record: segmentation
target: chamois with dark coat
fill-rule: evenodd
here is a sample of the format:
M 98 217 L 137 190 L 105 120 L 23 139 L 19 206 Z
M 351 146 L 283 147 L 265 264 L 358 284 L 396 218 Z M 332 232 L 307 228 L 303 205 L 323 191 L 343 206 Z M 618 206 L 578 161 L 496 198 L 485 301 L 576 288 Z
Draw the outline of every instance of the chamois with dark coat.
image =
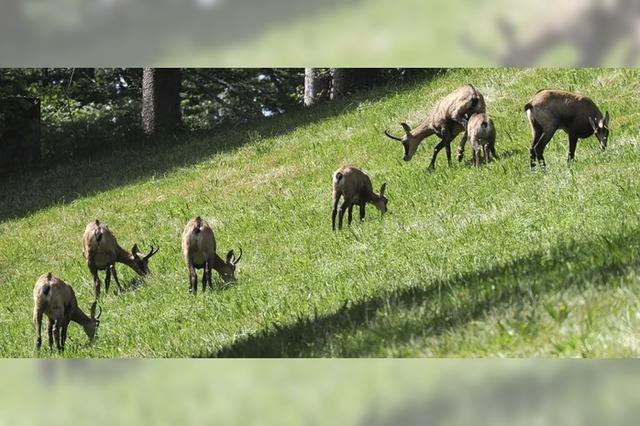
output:
M 148 265 L 149 259 L 159 251 L 152 246 L 150 252 L 145 255 L 139 252 L 137 244 L 134 244 L 130 252 L 124 249 L 117 243 L 116 238 L 106 225 L 97 220 L 87 225 L 83 235 L 83 254 L 86 260 L 87 265 L 93 277 L 94 290 L 96 301 L 99 297 L 101 284 L 98 275 L 99 270 L 106 270 L 105 283 L 105 292 L 108 292 L 112 273 L 119 291 L 122 292 L 122 287 L 119 282 L 117 275 L 115 266 L 116 262 L 124 263 L 132 269 L 139 275 L 144 276 L 150 272 Z
M 471 145 L 473 162 L 476 167 L 480 167 L 482 162 L 489 162 L 493 158 L 497 158 L 495 150 L 496 130 L 493 121 L 489 115 L 485 113 L 479 113 L 473 115 L 469 118 L 466 131 L 467 137 Z M 458 149 L 458 160 L 462 161 L 464 150 L 464 138 Z
M 190 292 L 197 293 L 197 274 L 196 269 L 203 269 L 202 284 L 202 290 L 205 291 L 207 283 L 212 290 L 211 269 L 215 269 L 226 284 L 235 280 L 235 274 L 236 266 L 242 256 L 242 250 L 240 247 L 240 254 L 236 259 L 233 250 L 229 250 L 224 261 L 216 252 L 216 243 L 214 234 L 212 229 L 206 221 L 199 216 L 187 222 L 182 235 L 182 252 L 189 272 Z
M 94 339 L 99 323 L 101 311 L 96 315 L 97 301 L 92 304 L 90 310 L 90 316 L 88 316 L 79 308 L 73 288 L 49 272 L 43 275 L 36 281 L 33 291 L 34 308 L 33 313 L 33 321 L 36 331 L 35 348 L 39 351 L 42 341 L 41 333 L 43 314 L 48 317 L 48 331 L 49 347 L 52 348 L 54 340 L 58 351 L 64 351 L 68 326 L 71 321 L 75 322 L 82 326 L 84 331 L 92 343 Z
M 365 207 L 366 203 L 373 204 L 383 215 L 387 210 L 388 200 L 384 195 L 387 183 L 383 183 L 378 194 L 373 192 L 371 180 L 368 175 L 356 168 L 351 166 L 344 166 L 335 171 L 333 178 L 333 199 L 332 222 L 332 229 L 335 230 L 335 224 L 339 201 L 342 196 L 344 200 L 340 208 L 338 229 L 342 228 L 344 214 L 348 210 L 348 224 L 351 225 L 352 221 L 352 211 L 354 205 L 358 205 L 360 210 L 360 221 L 364 220 L 365 216 Z
M 401 142 L 404 149 L 403 161 L 410 161 L 422 141 L 432 135 L 437 135 L 441 141 L 435 146 L 430 164 L 427 171 L 434 170 L 437 156 L 441 149 L 445 148 L 448 162 L 451 166 L 451 151 L 450 144 L 460 133 L 464 132 L 467 125 L 468 118 L 475 113 L 483 113 L 487 110 L 483 95 L 472 85 L 468 84 L 457 89 L 439 101 L 432 109 L 427 116 L 413 131 L 407 123 L 400 123 L 406 133 L 402 138 L 391 135 L 386 129 L 384 134 L 390 138 Z M 461 144 L 466 143 L 466 132 L 462 139 Z
M 590 98 L 560 90 L 540 90 L 524 108 L 532 129 L 532 142 L 530 151 L 531 167 L 535 167 L 537 163 L 545 166 L 544 151 L 546 146 L 558 129 L 564 130 L 569 137 L 568 161 L 573 161 L 578 140 L 590 137 L 595 134 L 600 143 L 600 147 L 604 151 L 607 146 L 609 134 L 609 112 L 603 115 L 600 110 Z

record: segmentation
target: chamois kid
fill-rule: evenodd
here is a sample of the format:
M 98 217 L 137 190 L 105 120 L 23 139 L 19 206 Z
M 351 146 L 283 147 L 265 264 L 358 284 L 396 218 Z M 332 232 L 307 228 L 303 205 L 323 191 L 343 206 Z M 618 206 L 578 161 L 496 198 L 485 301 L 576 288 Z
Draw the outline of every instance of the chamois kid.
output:
M 493 121 L 489 115 L 485 113 L 479 113 L 471 116 L 468 121 L 466 133 L 471 145 L 473 162 L 476 167 L 480 167 L 482 161 L 488 162 L 497 157 L 495 150 L 496 130 Z M 464 138 L 458 149 L 458 160 L 461 161 L 463 157 L 464 147 Z

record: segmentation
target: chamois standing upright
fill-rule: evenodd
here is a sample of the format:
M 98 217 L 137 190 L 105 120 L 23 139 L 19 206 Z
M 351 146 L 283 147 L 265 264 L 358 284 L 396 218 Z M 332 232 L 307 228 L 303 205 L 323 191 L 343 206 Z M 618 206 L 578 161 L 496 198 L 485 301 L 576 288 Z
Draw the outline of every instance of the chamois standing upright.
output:
M 609 133 L 609 112 L 603 115 L 600 110 L 590 98 L 560 90 L 540 90 L 524 108 L 532 130 L 532 140 L 530 152 L 530 163 L 532 168 L 536 167 L 536 162 L 545 165 L 544 152 L 546 146 L 558 129 L 564 130 L 569 137 L 568 161 L 573 161 L 578 140 L 583 139 L 595 134 L 600 143 L 600 147 L 603 151 L 607 148 Z
M 101 284 L 98 275 L 98 270 L 106 270 L 105 285 L 105 291 L 108 292 L 112 273 L 120 293 L 122 291 L 122 287 L 119 282 L 117 275 L 115 266 L 116 262 L 124 263 L 132 269 L 139 275 L 143 276 L 149 273 L 148 260 L 160 250 L 151 246 L 150 252 L 144 256 L 139 252 L 137 244 L 134 244 L 130 252 L 122 248 L 118 243 L 114 235 L 105 224 L 96 219 L 87 225 L 83 235 L 83 254 L 86 260 L 87 265 L 93 277 L 93 281 L 96 301 L 99 297 Z
M 385 196 L 386 183 L 383 183 L 378 194 L 373 192 L 371 180 L 368 175 L 356 168 L 351 166 L 343 166 L 335 171 L 333 175 L 333 198 L 332 221 L 332 229 L 335 230 L 335 221 L 338 210 L 338 204 L 341 197 L 345 199 L 340 207 L 339 221 L 338 228 L 341 229 L 345 212 L 348 211 L 348 224 L 351 225 L 352 221 L 352 211 L 354 205 L 358 205 L 360 209 L 360 220 L 364 220 L 365 216 L 365 206 L 367 202 L 373 205 L 383 214 L 387 211 L 388 200 Z
M 466 131 L 467 137 L 471 144 L 473 161 L 476 167 L 480 167 L 482 161 L 488 162 L 497 157 L 495 150 L 496 130 L 493 121 L 489 115 L 485 113 L 479 113 L 471 116 L 468 122 Z M 461 161 L 463 157 L 464 147 L 464 138 L 458 149 L 458 160 Z
M 430 164 L 427 171 L 434 170 L 437 156 L 441 149 L 445 148 L 448 162 L 451 166 L 451 150 L 450 145 L 457 135 L 465 131 L 469 117 L 475 113 L 484 113 L 486 109 L 484 97 L 473 85 L 468 84 L 457 89 L 439 101 L 432 109 L 427 116 L 413 131 L 407 123 L 400 123 L 406 133 L 402 138 L 391 135 L 388 131 L 384 132 L 387 137 L 402 143 L 404 150 L 403 161 L 410 161 L 422 141 L 426 138 L 435 134 L 440 138 L 440 142 L 435 146 Z M 466 141 L 466 132 L 461 142 L 462 146 Z
M 190 292 L 197 293 L 197 276 L 196 269 L 203 269 L 202 284 L 202 290 L 205 291 L 207 283 L 212 290 L 211 270 L 212 268 L 216 270 L 225 283 L 235 281 L 235 274 L 236 266 L 242 256 L 242 250 L 240 247 L 240 254 L 236 259 L 233 250 L 229 250 L 224 261 L 216 252 L 216 243 L 214 234 L 212 229 L 206 221 L 199 216 L 190 220 L 185 227 L 182 236 L 182 252 L 189 272 Z
M 54 340 L 56 347 L 60 352 L 64 351 L 69 322 L 73 321 L 81 325 L 89 339 L 93 342 L 99 323 L 101 311 L 96 315 L 97 302 L 94 301 L 90 309 L 90 316 L 88 316 L 79 308 L 73 288 L 49 272 L 43 275 L 36 281 L 33 291 L 34 308 L 33 313 L 33 321 L 36 332 L 35 348 L 39 351 L 42 341 L 41 332 L 43 315 L 48 316 L 48 329 L 49 347 L 52 348 Z

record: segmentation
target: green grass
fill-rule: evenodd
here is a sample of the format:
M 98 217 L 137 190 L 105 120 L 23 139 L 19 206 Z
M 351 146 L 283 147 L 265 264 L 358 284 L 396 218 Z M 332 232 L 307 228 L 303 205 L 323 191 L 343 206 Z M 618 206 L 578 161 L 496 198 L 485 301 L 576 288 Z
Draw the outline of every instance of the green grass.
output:
M 40 173 L 29 179 L 7 181 L 0 185 L 0 356 L 33 357 L 32 288 L 37 276 L 50 270 L 74 286 L 82 307 L 88 307 L 92 298 L 91 277 L 82 259 L 80 238 L 86 223 L 97 218 L 109 224 L 123 246 L 159 244 L 162 250 L 151 260 L 152 275 L 141 281 L 124 265 L 117 267 L 122 281 L 131 285 L 131 291 L 105 297 L 98 341 L 91 347 L 79 326 L 71 325 L 65 357 L 302 356 L 637 356 L 640 352 L 640 288 L 640 209 L 637 93 L 640 89 L 640 72 L 633 70 L 455 70 L 435 79 L 401 87 L 387 87 L 319 107 L 204 136 L 162 140 Z M 473 82 L 484 94 L 498 130 L 497 151 L 501 159 L 477 171 L 470 165 L 468 147 L 465 161 L 448 169 L 443 151 L 433 174 L 424 174 L 435 140 L 425 140 L 411 163 L 402 162 L 402 147 L 381 135 L 386 126 L 397 132 L 400 119 L 415 125 L 438 98 L 465 82 Z M 566 164 L 567 136 L 560 131 L 546 150 L 547 169 L 530 172 L 528 154 L 530 132 L 522 107 L 539 88 L 560 87 L 589 95 L 612 115 L 610 148 L 602 154 L 594 137 L 579 143 L 574 164 Z M 215 275 L 216 292 L 190 296 L 186 269 L 180 254 L 180 235 L 187 220 L 196 214 L 207 218 L 214 228 L 220 252 L 241 246 L 245 254 L 237 270 L 238 283 L 225 288 Z M 331 173 L 346 161 L 369 172 L 376 188 L 386 181 L 390 212 L 383 218 L 370 206 L 366 221 L 334 234 L 331 230 Z M 45 348 L 41 356 L 57 356 Z

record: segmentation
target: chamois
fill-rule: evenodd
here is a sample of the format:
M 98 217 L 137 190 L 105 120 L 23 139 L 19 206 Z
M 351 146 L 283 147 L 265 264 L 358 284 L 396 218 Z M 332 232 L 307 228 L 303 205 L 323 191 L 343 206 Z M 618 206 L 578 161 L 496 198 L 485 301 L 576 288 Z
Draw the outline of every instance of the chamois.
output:
M 114 235 L 105 224 L 96 219 L 95 222 L 90 222 L 85 229 L 83 237 L 83 254 L 86 260 L 87 265 L 93 277 L 93 281 L 96 301 L 99 297 L 101 284 L 98 275 L 98 270 L 106 270 L 105 285 L 105 291 L 108 292 L 112 273 L 120 293 L 122 289 L 118 279 L 115 266 L 116 262 L 124 263 L 132 269 L 139 275 L 145 275 L 149 273 L 148 260 L 159 251 L 159 248 L 155 249 L 151 245 L 151 251 L 146 255 L 142 256 L 138 249 L 137 244 L 134 244 L 130 252 L 119 246 Z
M 468 118 L 475 113 L 482 113 L 486 111 L 486 107 L 483 95 L 473 86 L 469 84 L 457 89 L 439 101 L 426 117 L 413 131 L 407 123 L 400 123 L 406 133 L 402 138 L 391 135 L 388 131 L 384 132 L 387 137 L 402 142 L 404 149 L 403 161 L 410 161 L 423 139 L 435 134 L 441 139 L 434 149 L 431 161 L 427 171 L 433 170 L 438 153 L 444 147 L 446 151 L 448 162 L 451 166 L 451 151 L 450 144 L 458 134 L 465 130 Z M 466 142 L 466 132 L 461 143 Z
M 203 269 L 202 284 L 202 288 L 204 293 L 207 283 L 212 290 L 211 271 L 212 268 L 216 270 L 225 283 L 235 281 L 235 274 L 236 266 L 242 256 L 242 250 L 240 247 L 240 254 L 236 259 L 233 250 L 229 250 L 224 261 L 216 252 L 216 243 L 213 231 L 207 222 L 198 216 L 187 223 L 182 234 L 182 253 L 188 269 L 190 285 L 190 292 L 197 293 L 197 276 L 196 269 Z
M 609 134 L 609 112 L 604 116 L 594 102 L 589 98 L 565 91 L 557 90 L 540 90 L 524 108 L 532 129 L 532 142 L 530 152 L 531 168 L 535 167 L 537 162 L 546 166 L 543 154 L 546 146 L 558 129 L 564 130 L 569 137 L 568 161 L 573 161 L 578 140 L 583 139 L 595 134 L 600 143 L 601 150 L 606 150 Z
M 374 193 L 372 189 L 372 184 L 369 176 L 357 168 L 350 166 L 343 166 L 335 171 L 333 177 L 333 199 L 332 222 L 332 228 L 335 232 L 335 222 L 338 211 L 338 204 L 341 196 L 345 199 L 340 207 L 339 221 L 338 228 L 341 229 L 345 212 L 348 210 L 348 224 L 351 225 L 352 221 L 352 211 L 354 205 L 358 205 L 360 209 L 360 220 L 364 220 L 365 216 L 365 207 L 366 203 L 373 204 L 383 215 L 387 210 L 388 200 L 384 195 L 387 183 L 383 183 L 380 189 L 379 195 Z
M 473 115 L 469 118 L 466 131 L 467 137 L 471 143 L 473 160 L 476 167 L 480 167 L 481 161 L 489 162 L 493 157 L 497 157 L 495 150 L 496 129 L 493 121 L 487 113 L 479 113 Z M 461 161 L 464 153 L 464 138 L 458 149 L 458 160 Z
M 101 310 L 96 317 L 97 302 L 93 302 L 90 309 L 90 316 L 88 316 L 79 308 L 73 288 L 49 272 L 43 275 L 36 281 L 33 292 L 34 305 L 33 320 L 36 331 L 35 347 L 39 351 L 42 341 L 41 332 L 43 315 L 48 316 L 48 328 L 49 348 L 53 347 L 54 336 L 56 347 L 61 353 L 64 349 L 69 322 L 73 321 L 81 325 L 92 343 L 95 337 L 100 320 Z

